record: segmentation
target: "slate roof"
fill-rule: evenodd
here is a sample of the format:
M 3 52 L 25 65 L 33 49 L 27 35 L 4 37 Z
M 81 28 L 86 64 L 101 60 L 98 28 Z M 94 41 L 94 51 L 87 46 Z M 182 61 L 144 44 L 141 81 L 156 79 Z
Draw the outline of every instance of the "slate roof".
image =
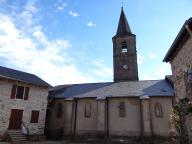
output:
M 120 37 L 130 35 L 134 35 L 132 33 L 129 25 L 125 14 L 123 8 L 122 6 L 122 8 L 119 20 L 118 28 L 115 36 L 113 37 Z
M 188 34 L 188 33 L 186 28 L 187 24 L 192 31 L 192 17 L 190 18 L 187 20 L 186 20 L 178 34 L 171 46 L 168 51 L 163 60 L 163 62 L 169 62 L 170 60 L 173 56 L 174 51 L 178 48 L 178 44 L 181 42 L 183 37 L 187 34 Z
M 136 81 L 116 82 L 96 83 L 79 84 L 69 85 L 58 86 L 53 88 L 49 95 L 49 98 L 51 98 L 71 100 L 74 98 L 82 98 L 93 97 L 99 99 L 104 99 L 107 97 L 130 97 L 151 96 L 174 96 L 174 92 L 173 88 L 171 84 L 165 80 L 146 80 L 144 81 Z
M 29 84 L 36 85 L 36 86 L 51 87 L 51 85 L 50 85 L 46 82 L 37 76 L 36 75 L 24 72 L 12 69 L 0 66 L 0 77 L 2 77 L 6 78 L 20 81 L 25 82 Z

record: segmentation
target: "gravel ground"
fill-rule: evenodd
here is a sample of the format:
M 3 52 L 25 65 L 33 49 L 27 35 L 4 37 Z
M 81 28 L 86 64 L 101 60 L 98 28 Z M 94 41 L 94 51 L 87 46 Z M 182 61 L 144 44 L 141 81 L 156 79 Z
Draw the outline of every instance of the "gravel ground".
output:
M 28 142 L 24 144 L 68 144 L 64 141 L 37 141 L 33 142 Z M 0 144 L 12 144 L 9 142 L 0 142 Z
M 23 144 L 171 144 L 167 141 L 157 141 L 153 143 L 145 141 L 134 141 L 130 140 L 126 141 L 122 140 L 115 140 L 108 142 L 110 141 L 100 140 L 82 140 L 68 141 L 64 140 L 66 141 L 62 140 L 64 141 L 60 140 L 62 141 L 50 141 L 47 140 L 43 141 L 30 141 L 26 143 Z M 0 142 L 0 144 L 12 144 L 9 142 Z M 23 143 L 19 143 L 17 144 L 21 144 Z

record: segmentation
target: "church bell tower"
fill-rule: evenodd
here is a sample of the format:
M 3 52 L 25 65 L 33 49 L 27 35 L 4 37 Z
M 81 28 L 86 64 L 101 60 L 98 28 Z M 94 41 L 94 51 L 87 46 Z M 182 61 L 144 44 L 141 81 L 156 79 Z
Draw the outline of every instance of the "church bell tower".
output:
M 116 34 L 112 39 L 113 43 L 113 56 L 114 82 L 125 81 L 134 81 L 138 80 L 138 69 L 137 60 L 136 41 L 136 36 L 133 34 L 132 33 L 127 20 L 122 6 L 120 17 L 119 20 L 118 28 Z

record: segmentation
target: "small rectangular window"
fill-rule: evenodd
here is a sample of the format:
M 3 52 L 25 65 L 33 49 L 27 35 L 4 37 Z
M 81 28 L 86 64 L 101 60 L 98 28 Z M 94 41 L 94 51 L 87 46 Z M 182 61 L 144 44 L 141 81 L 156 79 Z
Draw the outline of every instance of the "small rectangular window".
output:
M 32 109 L 31 118 L 31 123 L 38 123 L 39 117 L 39 111 L 33 110 Z
M 122 43 L 121 49 L 121 53 L 127 53 L 127 44 L 124 40 Z
M 11 91 L 11 97 L 9 98 L 13 99 L 17 98 L 15 99 L 21 99 L 28 100 L 29 92 L 30 88 L 29 87 L 19 86 L 15 84 L 14 84 Z
M 16 97 L 18 99 L 23 99 L 24 89 L 24 87 L 22 86 L 17 86 L 17 90 Z

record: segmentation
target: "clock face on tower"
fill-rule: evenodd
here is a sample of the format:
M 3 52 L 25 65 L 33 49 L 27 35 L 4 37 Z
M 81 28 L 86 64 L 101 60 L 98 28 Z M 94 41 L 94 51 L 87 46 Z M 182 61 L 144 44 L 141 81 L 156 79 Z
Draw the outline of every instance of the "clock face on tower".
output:
M 120 56 L 122 58 L 119 58 L 119 63 L 122 69 L 124 70 L 128 70 L 128 61 L 127 57 L 122 56 L 124 57 Z
M 123 67 L 123 69 L 127 70 L 128 69 L 128 65 L 126 64 L 124 64 Z

